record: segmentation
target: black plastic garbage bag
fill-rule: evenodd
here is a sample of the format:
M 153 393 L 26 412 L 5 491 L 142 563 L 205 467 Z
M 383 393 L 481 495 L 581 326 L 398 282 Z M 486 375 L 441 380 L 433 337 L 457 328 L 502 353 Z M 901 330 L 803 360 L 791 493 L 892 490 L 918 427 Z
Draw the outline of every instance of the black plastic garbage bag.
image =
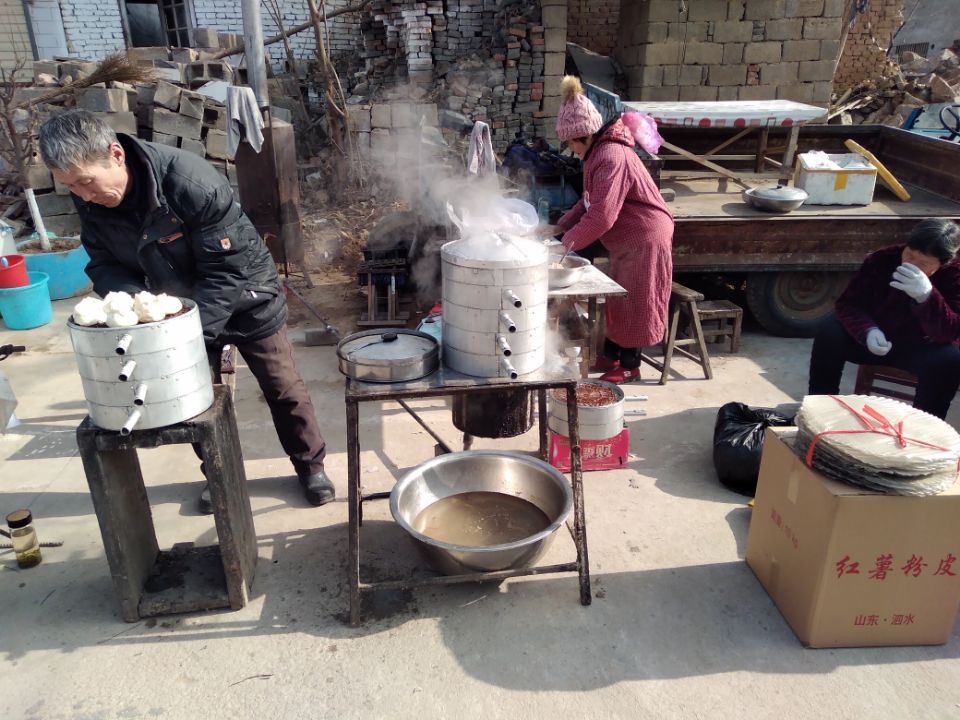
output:
M 720 482 L 731 490 L 751 497 L 755 494 L 763 446 L 765 428 L 773 426 L 791 426 L 794 418 L 780 414 L 776 409 L 762 408 L 751 408 L 740 402 L 732 402 L 724 405 L 718 410 L 713 439 L 713 461 Z

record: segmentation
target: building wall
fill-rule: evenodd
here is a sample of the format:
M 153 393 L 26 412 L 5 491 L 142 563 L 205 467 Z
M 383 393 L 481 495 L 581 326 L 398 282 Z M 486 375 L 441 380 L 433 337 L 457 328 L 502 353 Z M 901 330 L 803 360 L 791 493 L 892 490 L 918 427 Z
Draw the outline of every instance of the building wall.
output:
M 622 6 L 616 55 L 628 77 L 629 99 L 650 101 L 786 99 L 826 106 L 831 97 L 834 66 L 839 49 L 845 0 L 700 0 L 685 3 L 685 13 L 677 0 L 642 0 Z
M 13 68 L 18 58 L 27 61 L 26 73 L 31 73 L 30 62 L 34 58 L 28 30 L 21 0 L 0 0 L 0 66 L 6 71 Z
M 868 10 L 858 15 L 847 37 L 837 70 L 835 81 L 838 92 L 844 90 L 862 81 L 877 75 L 877 69 L 882 66 L 894 35 L 903 23 L 904 0 L 873 0 L 868 6 Z
M 222 32 L 243 33 L 241 8 L 239 0 L 194 0 L 197 27 L 212 28 Z M 361 44 L 359 15 L 354 12 L 331 19 L 329 26 L 329 52 L 333 55 L 352 52 Z M 309 10 L 306 0 L 279 0 L 282 22 L 285 30 L 309 20 Z M 311 29 L 290 37 L 289 42 L 294 53 L 300 59 L 315 58 L 315 39 Z M 261 14 L 264 36 L 269 37 L 280 33 L 273 15 L 267 8 L 273 6 L 269 0 L 261 5 Z M 274 65 L 280 65 L 287 55 L 282 41 L 267 47 Z M 349 0 L 331 0 L 325 3 L 328 12 L 350 5 Z
M 568 0 L 567 7 L 568 41 L 578 44 L 594 52 L 605 55 L 613 53 L 617 43 L 621 0 Z
M 61 0 L 61 9 L 68 50 L 73 56 L 94 60 L 101 59 L 110 54 L 123 51 L 126 46 L 118 0 Z

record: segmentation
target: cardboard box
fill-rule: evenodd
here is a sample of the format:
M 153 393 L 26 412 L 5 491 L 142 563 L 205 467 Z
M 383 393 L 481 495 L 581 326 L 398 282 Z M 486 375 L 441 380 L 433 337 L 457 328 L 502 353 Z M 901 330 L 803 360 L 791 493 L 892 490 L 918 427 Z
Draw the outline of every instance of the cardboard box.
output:
M 960 483 L 941 495 L 916 497 L 882 495 L 829 479 L 807 467 L 793 449 L 794 428 L 767 429 L 756 497 L 747 543 L 746 560 L 801 642 L 809 647 L 846 647 L 944 644 L 950 638 L 960 601 L 960 533 L 957 528 L 960 515 Z
M 866 161 L 863 157 L 856 153 L 828 154 L 829 159 L 841 166 L 840 170 L 814 167 L 807 153 L 801 153 L 798 157 L 797 174 L 795 186 L 806 191 L 809 196 L 804 205 L 864 205 L 872 202 L 878 171 Z

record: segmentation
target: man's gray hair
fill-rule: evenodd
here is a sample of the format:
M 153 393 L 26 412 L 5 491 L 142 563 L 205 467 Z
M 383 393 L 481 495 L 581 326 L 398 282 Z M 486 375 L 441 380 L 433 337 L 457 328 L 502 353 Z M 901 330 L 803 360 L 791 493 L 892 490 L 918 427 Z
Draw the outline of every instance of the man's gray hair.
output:
M 48 168 L 63 171 L 69 170 L 71 166 L 82 166 L 93 162 L 104 161 L 109 157 L 109 149 L 112 143 L 118 142 L 117 136 L 113 129 L 102 120 L 87 110 L 72 109 L 52 117 L 41 126 L 39 134 L 39 149 L 43 162 Z

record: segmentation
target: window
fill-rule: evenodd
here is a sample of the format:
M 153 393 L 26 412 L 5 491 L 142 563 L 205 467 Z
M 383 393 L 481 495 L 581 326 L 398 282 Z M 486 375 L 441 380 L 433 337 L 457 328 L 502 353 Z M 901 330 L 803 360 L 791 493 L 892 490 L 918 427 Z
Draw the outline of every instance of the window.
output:
M 161 18 L 163 29 L 168 45 L 176 47 L 189 47 L 191 43 L 190 33 L 193 14 L 190 0 L 157 0 L 161 11 Z

